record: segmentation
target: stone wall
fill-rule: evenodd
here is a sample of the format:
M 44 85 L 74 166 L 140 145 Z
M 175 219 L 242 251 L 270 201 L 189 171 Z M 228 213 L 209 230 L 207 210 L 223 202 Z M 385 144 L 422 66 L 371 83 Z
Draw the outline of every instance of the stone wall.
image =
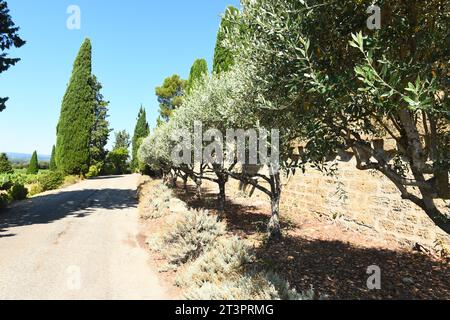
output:
M 433 249 L 440 240 L 446 247 L 450 249 L 450 236 L 446 234 L 435 225 L 422 210 L 409 201 L 402 200 L 399 192 L 391 181 L 377 172 L 363 171 L 356 169 L 355 159 L 345 162 L 339 162 L 337 177 L 328 177 L 313 169 L 308 169 L 305 174 L 300 172 L 283 181 L 283 190 L 281 202 L 281 208 L 282 212 L 293 214 L 316 214 L 337 222 L 347 228 L 384 239 L 394 240 L 403 245 L 410 246 L 417 243 Z M 231 179 L 227 186 L 227 194 L 231 196 L 239 192 L 239 183 Z M 267 201 L 269 197 L 256 190 L 251 197 Z M 449 212 L 450 208 L 442 201 L 438 202 L 440 207 Z M 215 188 L 215 184 L 206 183 L 210 187 Z
M 399 192 L 392 182 L 378 172 L 356 170 L 354 159 L 348 162 L 339 162 L 338 176 L 333 178 L 325 176 L 321 173 L 313 169 L 307 170 L 306 174 L 298 174 L 292 177 L 286 182 L 281 203 L 282 209 L 299 214 L 306 212 L 318 214 L 334 220 L 350 228 L 384 238 L 395 240 L 402 244 L 411 245 L 418 243 L 430 247 L 434 247 L 437 240 L 443 242 L 446 246 L 450 246 L 450 237 L 436 226 L 424 212 L 410 201 L 402 200 Z M 441 208 L 450 211 L 443 201 L 438 201 Z

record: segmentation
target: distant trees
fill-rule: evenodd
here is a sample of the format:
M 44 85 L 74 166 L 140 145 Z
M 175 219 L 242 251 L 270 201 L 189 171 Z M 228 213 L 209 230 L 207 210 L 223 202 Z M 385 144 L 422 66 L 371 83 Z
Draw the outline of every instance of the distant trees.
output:
M 37 153 L 38 152 L 34 151 L 31 158 L 30 162 L 27 169 L 27 174 L 37 174 L 39 170 L 39 164 L 38 160 Z
M 11 163 L 8 158 L 8 156 L 4 153 L 0 153 L 0 174 L 3 173 L 11 173 L 13 170 Z
M 92 78 L 91 69 L 91 53 L 92 49 L 90 40 L 86 39 L 82 45 L 74 63 L 72 75 L 63 99 L 60 117 L 57 129 L 56 162 L 58 169 L 67 174 L 84 174 L 88 171 L 90 162 L 90 152 L 91 134 L 94 122 L 95 94 Z
M 217 36 L 216 45 L 214 54 L 213 67 L 213 73 L 219 73 L 228 71 L 234 63 L 234 59 L 232 50 L 224 45 L 223 41 L 226 39 L 226 31 L 232 27 L 231 17 L 239 13 L 238 9 L 230 5 L 226 10 L 222 18 L 220 27 Z
M 91 165 L 93 165 L 104 162 L 106 158 L 107 152 L 105 148 L 108 141 L 109 135 L 112 130 L 109 127 L 109 121 L 106 119 L 109 117 L 108 112 L 108 108 L 109 102 L 105 100 L 101 92 L 102 84 L 98 80 L 96 76 L 92 76 L 92 84 L 94 92 L 94 120 L 92 129 L 91 133 L 90 148 L 90 161 Z
M 129 148 L 131 143 L 130 140 L 130 136 L 127 132 L 126 130 L 122 130 L 115 133 L 115 142 L 113 148 L 114 149 L 118 149 L 120 148 L 127 149 Z
M 0 56 L 0 73 L 1 73 L 9 69 L 10 67 L 15 65 L 21 59 L 17 58 L 9 58 L 7 53 L 4 51 L 16 47 L 14 48 L 19 48 L 25 44 L 25 41 L 22 40 L 18 34 L 19 28 L 20 27 L 16 27 L 14 22 L 9 14 L 9 10 L 6 1 L 0 0 L 0 47 L 1 51 Z M 0 112 L 4 110 L 6 106 L 5 104 L 8 99 L 6 96 L 6 98 L 0 97 Z
M 158 119 L 158 123 L 161 123 L 163 121 L 168 121 L 169 118 L 173 111 L 181 105 L 183 100 L 182 98 L 185 92 L 186 81 L 180 78 L 180 76 L 175 74 L 165 79 L 163 85 L 156 88 L 156 93 L 160 107 L 160 119 Z
M 55 155 L 56 157 L 56 150 L 55 145 L 53 145 L 52 150 L 51 156 L 49 164 L 49 169 L 52 171 L 56 171 L 57 169 Z
M 146 113 L 145 109 L 142 105 L 138 113 L 137 122 L 134 131 L 132 142 L 132 151 L 131 170 L 135 172 L 140 170 L 140 162 L 138 159 L 137 154 L 139 147 L 142 142 L 142 140 L 148 136 L 150 132 L 148 123 L 146 117 Z
M 107 166 L 111 166 L 109 170 L 114 174 L 125 174 L 128 170 L 128 165 L 129 153 L 128 149 L 130 145 L 130 135 L 124 130 L 115 133 L 115 141 L 113 149 L 108 153 L 107 158 Z
M 186 92 L 188 95 L 195 85 L 198 85 L 203 79 L 205 75 L 208 75 L 208 67 L 207 63 L 205 59 L 197 59 L 192 66 L 190 72 L 189 78 L 186 83 Z

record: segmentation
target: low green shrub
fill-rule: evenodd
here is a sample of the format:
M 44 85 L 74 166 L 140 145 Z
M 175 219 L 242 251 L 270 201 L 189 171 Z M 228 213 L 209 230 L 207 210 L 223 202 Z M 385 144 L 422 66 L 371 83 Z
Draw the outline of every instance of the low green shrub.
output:
M 8 206 L 9 202 L 9 196 L 5 193 L 0 193 L 0 210 L 4 209 Z
M 9 196 L 14 200 L 22 200 L 26 199 L 28 194 L 28 190 L 24 185 L 19 183 L 15 183 L 10 189 L 8 192 Z
M 0 175 L 0 191 L 6 191 L 10 189 L 13 185 L 14 184 L 13 179 L 12 179 L 10 174 L 4 174 Z
M 24 184 L 33 184 L 38 182 L 39 178 L 39 174 L 27 174 L 24 178 Z
M 78 183 L 80 181 L 80 177 L 75 175 L 68 175 L 70 176 L 65 176 L 64 179 L 63 186 L 69 186 Z
M 87 178 L 91 178 L 98 177 L 101 173 L 103 166 L 102 164 L 98 164 L 94 165 L 91 165 L 87 174 L 86 175 Z
M 40 175 L 38 181 L 41 186 L 43 191 L 47 191 L 56 189 L 60 187 L 64 182 L 64 175 L 60 172 L 56 171 L 52 171 L 42 175 Z
M 31 197 L 41 193 L 45 191 L 43 190 L 42 186 L 38 183 L 33 183 L 35 184 L 31 184 L 28 188 L 29 189 L 28 193 L 28 196 Z

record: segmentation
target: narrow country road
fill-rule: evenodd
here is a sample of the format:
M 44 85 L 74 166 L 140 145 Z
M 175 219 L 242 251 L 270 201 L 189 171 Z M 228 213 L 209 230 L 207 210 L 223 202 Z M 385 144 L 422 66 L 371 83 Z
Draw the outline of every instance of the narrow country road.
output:
M 166 290 L 159 284 L 155 271 L 150 267 L 149 258 L 139 238 L 139 227 L 136 190 L 138 175 L 110 177 L 87 180 L 67 188 L 49 193 L 14 205 L 5 212 L 0 213 L 0 299 L 164 299 L 168 298 Z

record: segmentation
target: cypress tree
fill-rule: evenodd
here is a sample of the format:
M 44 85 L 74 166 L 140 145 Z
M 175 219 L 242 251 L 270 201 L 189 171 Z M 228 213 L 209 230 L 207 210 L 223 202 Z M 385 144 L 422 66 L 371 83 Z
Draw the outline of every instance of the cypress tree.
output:
M 234 60 L 233 53 L 228 49 L 224 47 L 222 43 L 225 39 L 225 31 L 234 26 L 232 26 L 230 21 L 230 17 L 237 14 L 239 10 L 233 6 L 229 6 L 226 10 L 224 15 L 222 18 L 219 30 L 217 36 L 216 44 L 213 63 L 213 73 L 219 73 L 228 71 L 230 67 L 234 64 Z
M 186 91 L 189 95 L 189 93 L 195 85 L 195 84 L 203 80 L 204 75 L 208 75 L 208 67 L 207 63 L 205 59 L 197 59 L 192 66 L 190 71 L 190 75 L 188 80 L 186 84 Z
M 63 99 L 60 117 L 57 129 L 56 162 L 58 169 L 67 174 L 83 174 L 87 172 L 90 164 L 90 144 L 91 132 L 94 120 L 94 105 L 95 101 L 91 71 L 91 53 L 92 49 L 90 40 L 86 39 L 81 47 L 74 63 L 72 75 Z
M 53 146 L 51 156 L 49 165 L 49 169 L 52 171 L 56 171 L 57 169 L 55 155 L 56 149 L 55 151 L 55 146 Z
M 8 156 L 4 153 L 0 153 L 0 174 L 13 172 L 13 169 L 11 163 L 8 158 Z
M 101 93 L 102 86 L 95 76 L 93 76 L 92 81 L 94 92 L 94 121 L 91 133 L 90 152 L 91 164 L 95 164 L 105 162 L 106 158 L 107 152 L 105 148 L 108 141 L 109 135 L 111 131 L 109 127 L 109 121 L 106 119 L 109 117 L 108 113 L 108 109 L 109 101 L 106 101 Z
M 39 170 L 39 167 L 37 153 L 38 152 L 34 151 L 31 158 L 27 171 L 27 174 L 37 174 Z
M 142 141 L 142 138 L 146 138 L 150 132 L 148 123 L 146 117 L 146 112 L 142 105 L 141 107 L 138 116 L 136 125 L 134 130 L 134 134 L 132 140 L 132 158 L 131 167 L 132 171 L 138 171 L 140 166 L 137 155 L 138 150 Z

